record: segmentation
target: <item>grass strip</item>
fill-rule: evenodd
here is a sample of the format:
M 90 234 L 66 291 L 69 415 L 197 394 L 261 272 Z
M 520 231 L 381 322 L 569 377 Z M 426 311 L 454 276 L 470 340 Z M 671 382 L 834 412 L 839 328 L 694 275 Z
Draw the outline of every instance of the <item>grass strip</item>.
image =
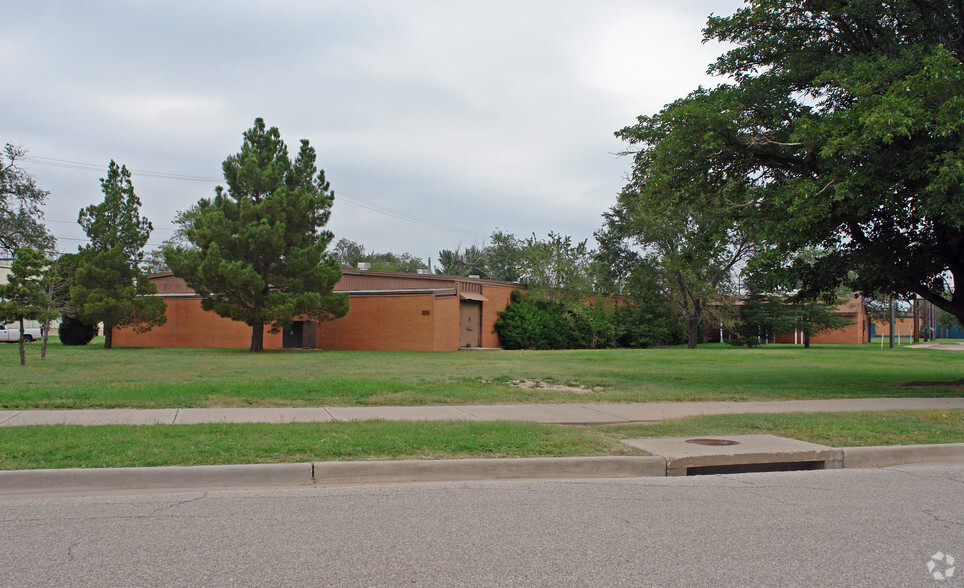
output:
M 431 459 L 479 457 L 516 457 L 633 454 L 637 451 L 615 440 L 585 429 L 515 422 L 410 422 L 365 421 L 348 423 L 222 424 L 125 426 L 48 426 L 0 428 L 0 469 L 77 468 L 308 462 L 313 461 Z
M 964 410 L 907 410 L 903 411 L 876 411 L 845 413 L 742 414 L 689 417 L 648 424 L 594 426 L 589 428 L 603 435 L 616 439 L 652 437 L 696 437 L 751 434 L 769 434 L 836 447 L 906 445 L 964 442 Z
M 638 437 L 703 436 L 768 433 L 837 447 L 964 442 L 964 410 L 918 410 L 851 413 L 724 415 L 678 419 L 650 425 L 614 425 L 581 427 L 513 422 L 396 422 L 384 421 L 273 424 L 223 424 L 128 426 L 45 426 L 0 428 L 0 469 L 77 468 L 308 462 L 312 461 L 429 459 L 481 457 L 547 457 L 644 454 L 619 440 Z

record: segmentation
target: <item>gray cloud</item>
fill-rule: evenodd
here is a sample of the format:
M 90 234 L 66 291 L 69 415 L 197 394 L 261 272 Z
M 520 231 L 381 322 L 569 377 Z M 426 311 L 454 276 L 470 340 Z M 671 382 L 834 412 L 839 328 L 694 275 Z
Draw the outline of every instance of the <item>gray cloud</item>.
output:
M 709 12 L 730 13 L 741 4 L 735 0 L 675 2 L 617 0 L 459 3 L 421 0 L 406 2 L 58 2 L 18 3 L 0 0 L 0 38 L 4 140 L 21 144 L 38 157 L 105 165 L 112 158 L 132 169 L 220 179 L 220 162 L 240 146 L 241 134 L 258 115 L 279 128 L 289 145 L 308 137 L 338 195 L 330 229 L 376 250 L 409 251 L 424 258 L 498 228 L 522 235 L 556 230 L 581 239 L 590 237 L 624 181 L 630 162 L 613 155 L 622 148 L 612 132 L 709 80 L 704 69 L 722 48 L 701 44 L 700 31 Z M 28 164 L 41 185 L 52 192 L 47 215 L 63 250 L 73 250 L 84 235 L 73 223 L 80 208 L 101 198 L 97 172 L 35 162 Z M 153 178 L 134 173 L 135 187 L 157 228 L 152 243 L 166 238 L 174 212 L 212 194 L 214 183 Z M 460 235 L 370 211 L 352 196 L 429 220 L 467 229 Z

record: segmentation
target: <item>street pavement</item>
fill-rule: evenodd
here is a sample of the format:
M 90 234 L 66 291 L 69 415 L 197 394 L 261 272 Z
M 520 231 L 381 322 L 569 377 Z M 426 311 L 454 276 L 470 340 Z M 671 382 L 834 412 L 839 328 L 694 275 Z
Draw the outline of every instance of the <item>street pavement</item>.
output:
M 427 406 L 258 408 L 92 409 L 0 411 L 0 427 L 64 424 L 75 425 L 105 425 L 112 424 L 135 425 L 216 423 L 268 423 L 354 421 L 376 419 L 408 421 L 472 420 L 476 421 L 517 420 L 553 424 L 610 424 L 658 421 L 689 416 L 727 414 L 814 412 L 843 412 L 921 409 L 964 409 L 964 398 L 862 398 L 823 400 L 682 402 L 484 405 L 468 406 Z
M 964 465 L 658 478 L 420 483 L 274 489 L 11 500 L 0 501 L 0 586 L 96 585 L 235 586 L 240 585 L 453 586 L 961 586 L 963 571 L 950 576 L 951 560 L 964 561 Z

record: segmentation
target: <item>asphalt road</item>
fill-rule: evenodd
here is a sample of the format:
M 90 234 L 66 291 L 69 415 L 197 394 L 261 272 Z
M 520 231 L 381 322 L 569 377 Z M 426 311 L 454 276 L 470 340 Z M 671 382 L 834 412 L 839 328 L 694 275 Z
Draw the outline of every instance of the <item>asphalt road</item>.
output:
M 951 578 L 937 582 L 928 571 L 927 563 L 938 551 L 964 561 L 964 465 L 620 480 L 476 482 L 298 488 L 8 500 L 0 500 L 0 586 L 59 585 L 120 586 L 147 585 L 196 586 L 314 584 L 320 585 L 771 586 L 964 586 L 964 567 Z M 940 572 L 948 567 L 946 556 L 933 569 Z

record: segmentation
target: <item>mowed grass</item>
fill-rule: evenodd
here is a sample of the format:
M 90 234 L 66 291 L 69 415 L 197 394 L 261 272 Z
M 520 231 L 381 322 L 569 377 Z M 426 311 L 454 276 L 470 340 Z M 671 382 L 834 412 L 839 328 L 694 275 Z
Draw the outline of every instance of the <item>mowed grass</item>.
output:
M 858 413 L 727 415 L 681 419 L 657 424 L 580 427 L 511 422 L 400 422 L 371 421 L 347 423 L 233 424 L 128 426 L 45 426 L 0 428 L 0 470 L 49 468 L 286 463 L 318 461 L 520 457 L 546 457 L 644 454 L 620 441 L 631 437 L 698 436 L 769 433 L 832 446 L 854 446 L 964 442 L 964 409 Z
M 836 447 L 927 444 L 964 442 L 964 410 L 921 410 L 839 413 L 805 413 L 722 415 L 690 417 L 649 424 L 614 425 L 591 427 L 596 431 L 615 439 L 624 439 L 648 437 L 685 437 L 760 434 L 768 434 Z
M 434 422 L 428 423 L 365 421 L 349 423 L 231 424 L 124 426 L 62 426 L 11 427 L 0 430 L 0 470 L 81 467 L 131 467 L 263 463 L 284 463 L 345 460 L 435 459 L 474 457 L 511 457 L 631 454 L 636 451 L 614 439 L 585 429 L 513 422 Z
M 0 344 L 0 409 L 65 408 L 121 408 L 285 406 L 345 406 L 737 400 L 964 395 L 964 386 L 951 383 L 964 378 L 964 352 L 902 348 L 881 350 L 877 345 L 769 346 L 750 350 L 710 344 L 695 350 L 672 348 L 639 350 L 399 352 L 283 351 L 252 354 L 244 350 L 116 348 L 108 351 L 96 344 L 68 348 L 52 342 L 46 361 L 39 361 L 39 342 L 28 345 L 28 364 L 20 368 L 16 344 Z M 511 382 L 526 379 L 541 383 L 532 389 L 520 389 Z M 551 385 L 577 386 L 584 390 L 554 390 Z

